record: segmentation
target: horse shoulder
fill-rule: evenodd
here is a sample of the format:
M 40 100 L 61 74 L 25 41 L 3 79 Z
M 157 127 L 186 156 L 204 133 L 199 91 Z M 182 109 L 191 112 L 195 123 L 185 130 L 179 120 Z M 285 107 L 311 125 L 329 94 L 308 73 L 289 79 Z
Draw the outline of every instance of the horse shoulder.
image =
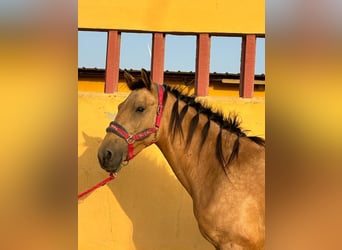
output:
M 265 228 L 264 224 L 265 220 L 264 216 L 265 208 L 264 201 L 265 197 L 264 190 L 265 184 L 264 173 L 265 169 L 264 148 L 254 143 L 250 144 L 242 140 L 239 154 L 229 167 L 226 176 L 224 174 L 217 177 L 216 181 L 210 184 L 214 187 L 212 192 L 203 199 L 198 201 L 194 208 L 195 213 L 201 233 L 211 242 L 220 249 L 245 249 L 263 249 L 264 241 Z M 230 246 L 233 248 L 220 248 L 224 245 Z
M 258 200 L 254 197 L 243 190 L 239 191 L 234 190 L 231 186 L 226 194 L 214 194 L 214 197 L 204 206 L 199 206 L 195 209 L 195 213 L 201 233 L 219 249 L 224 245 L 235 246 L 244 246 L 240 249 L 257 249 L 263 245 L 264 237 L 264 223 L 263 210 L 260 205 Z M 234 248 L 226 248 L 229 249 L 236 249 Z

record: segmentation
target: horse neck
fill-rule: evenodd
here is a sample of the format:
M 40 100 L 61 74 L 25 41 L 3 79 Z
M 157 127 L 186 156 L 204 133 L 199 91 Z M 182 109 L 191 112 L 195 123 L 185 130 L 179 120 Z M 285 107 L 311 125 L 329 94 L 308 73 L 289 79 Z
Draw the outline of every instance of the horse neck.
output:
M 175 137 L 173 139 L 169 131 L 169 124 L 173 105 L 177 98 L 170 94 L 168 95 L 163 114 L 161 126 L 159 132 L 159 138 L 156 144 L 163 153 L 178 179 L 193 198 L 198 195 L 201 190 L 207 186 L 212 185 L 212 182 L 217 182 L 222 175 L 223 171 L 218 160 L 217 161 L 215 152 L 216 138 L 219 131 L 219 126 L 213 122 L 210 127 L 209 134 L 200 152 L 199 147 L 201 135 L 201 131 L 207 119 L 204 115 L 200 115 L 199 122 L 195 131 L 190 145 L 186 148 L 186 140 L 190 121 L 197 112 L 196 110 L 190 107 L 182 122 L 183 134 L 183 138 L 179 133 L 175 133 Z M 179 111 L 186 104 L 180 101 L 179 104 Z

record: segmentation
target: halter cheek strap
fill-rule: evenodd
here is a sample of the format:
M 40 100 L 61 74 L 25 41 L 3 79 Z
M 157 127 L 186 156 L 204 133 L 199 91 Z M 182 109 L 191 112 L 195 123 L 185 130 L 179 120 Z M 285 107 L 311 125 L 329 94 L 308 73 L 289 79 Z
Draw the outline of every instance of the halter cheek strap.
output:
M 160 124 L 163 110 L 163 96 L 164 90 L 162 85 L 157 84 L 158 90 L 158 103 L 157 110 L 156 114 L 157 114 L 155 123 L 154 127 L 143 130 L 135 134 L 131 135 L 129 133 L 125 128 L 116 122 L 112 121 L 109 126 L 106 130 L 106 132 L 110 132 L 115 134 L 119 136 L 124 139 L 127 142 L 128 146 L 128 152 L 127 156 L 126 161 L 128 161 L 136 156 L 138 154 L 134 154 L 134 145 L 135 141 L 139 141 L 143 140 L 152 134 L 155 134 L 155 136 L 151 143 L 148 146 L 156 142 L 157 140 L 157 133 L 159 129 Z

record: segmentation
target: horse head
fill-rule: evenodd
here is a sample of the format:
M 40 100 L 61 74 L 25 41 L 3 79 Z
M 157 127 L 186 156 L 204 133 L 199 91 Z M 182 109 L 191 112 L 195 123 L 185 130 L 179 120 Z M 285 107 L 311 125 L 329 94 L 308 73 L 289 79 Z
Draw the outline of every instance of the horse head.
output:
M 98 153 L 98 159 L 100 164 L 103 169 L 109 172 L 114 173 L 118 172 L 123 165 L 147 146 L 157 141 L 160 120 L 163 101 L 163 89 L 160 85 L 153 83 L 147 71 L 142 68 L 142 78 L 136 79 L 125 70 L 124 77 L 131 92 L 125 100 L 118 107 L 118 112 L 114 120 L 110 124 L 106 131 L 107 131 L 102 143 L 99 148 Z

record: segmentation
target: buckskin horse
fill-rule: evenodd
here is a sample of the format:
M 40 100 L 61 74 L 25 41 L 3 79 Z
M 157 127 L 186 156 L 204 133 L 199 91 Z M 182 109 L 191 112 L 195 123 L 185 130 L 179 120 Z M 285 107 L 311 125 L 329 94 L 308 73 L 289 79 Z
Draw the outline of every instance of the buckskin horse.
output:
M 212 111 L 208 105 L 202 104 L 196 100 L 195 96 L 184 95 L 176 88 L 152 82 L 148 72 L 143 69 L 141 78 L 135 78 L 125 70 L 124 77 L 131 92 L 124 102 L 118 106 L 118 113 L 107 129 L 105 137 L 99 148 L 98 157 L 101 167 L 108 172 L 117 173 L 125 164 L 142 150 L 153 143 L 158 146 L 181 183 L 192 198 L 193 202 L 193 210 L 201 233 L 217 249 L 223 250 L 234 249 L 264 249 L 265 227 L 265 139 L 254 136 L 248 136 L 240 127 L 240 122 L 236 115 L 223 116 L 222 112 Z

